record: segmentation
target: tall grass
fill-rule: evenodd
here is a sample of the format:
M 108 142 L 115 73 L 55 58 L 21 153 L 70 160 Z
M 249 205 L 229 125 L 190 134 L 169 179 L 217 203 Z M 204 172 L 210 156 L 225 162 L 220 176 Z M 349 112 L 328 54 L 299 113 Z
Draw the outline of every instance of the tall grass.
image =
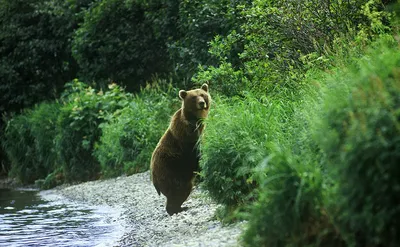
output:
M 11 164 L 10 176 L 17 177 L 21 181 L 23 181 L 27 183 L 32 182 L 40 176 L 40 171 L 37 171 L 36 167 L 37 163 L 35 159 L 35 151 L 33 147 L 34 145 L 34 141 L 30 131 L 30 126 L 27 115 L 22 115 L 12 118 L 7 124 L 6 129 L 5 138 L 2 143 L 6 152 Z
M 255 196 L 254 191 L 257 187 L 257 183 L 253 177 L 253 168 L 261 162 L 269 153 L 268 143 L 276 140 L 281 132 L 281 120 L 282 114 L 287 114 L 281 105 L 275 104 L 266 98 L 257 99 L 248 93 L 245 99 L 239 98 L 216 98 L 207 123 L 201 149 L 202 153 L 201 165 L 202 169 L 203 184 L 206 189 L 210 191 L 211 196 L 218 202 L 232 208 L 242 205 L 253 200 Z
M 169 125 L 170 116 L 180 107 L 180 103 L 177 90 L 169 86 L 161 88 L 156 85 L 151 86 L 149 85 L 138 94 L 134 96 L 128 105 L 123 109 L 114 113 L 110 116 L 111 120 L 101 125 L 102 135 L 99 143 L 96 147 L 94 154 L 100 162 L 102 175 L 106 177 L 114 176 L 124 174 L 131 174 L 147 170 L 149 166 L 152 152 L 161 137 Z
M 301 156 L 295 156 L 289 151 L 281 150 L 280 147 L 273 147 L 270 158 L 261 165 L 257 169 L 263 177 L 260 181 L 260 192 L 258 200 L 252 207 L 251 213 L 249 217 L 249 225 L 243 237 L 245 246 L 343 246 L 342 242 L 335 232 L 331 222 L 324 207 L 324 180 L 322 171 L 316 160 L 309 160 L 305 159 Z
M 3 145 L 11 162 L 11 166 L 10 175 L 18 178 L 23 184 L 32 183 L 38 179 L 44 179 L 47 175 L 55 170 L 57 162 L 56 149 L 55 151 L 54 139 L 56 135 L 56 130 L 57 118 L 60 111 L 60 105 L 56 102 L 52 103 L 43 103 L 34 107 L 32 110 L 25 111 L 24 114 L 14 117 L 7 123 Z
M 333 70 L 326 74 L 317 73 L 314 78 L 319 80 L 318 86 L 309 88 L 304 95 L 303 104 L 294 105 L 294 116 L 288 123 L 282 137 L 289 140 L 284 146 L 275 142 L 269 152 L 267 161 L 256 167 L 260 189 L 258 201 L 252 206 L 248 228 L 243 237 L 245 246 L 397 246 L 399 242 L 397 231 L 398 225 L 396 220 L 399 216 L 398 178 L 399 174 L 399 132 L 400 128 L 399 105 L 400 86 L 399 82 L 400 52 L 392 39 L 383 38 L 371 45 L 371 49 L 360 56 L 357 49 L 357 59 L 348 59 L 347 65 Z

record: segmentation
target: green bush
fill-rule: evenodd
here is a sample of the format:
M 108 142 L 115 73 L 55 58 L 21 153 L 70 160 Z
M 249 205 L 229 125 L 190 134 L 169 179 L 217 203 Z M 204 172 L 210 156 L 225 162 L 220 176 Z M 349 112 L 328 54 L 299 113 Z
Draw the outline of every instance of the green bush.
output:
M 135 104 L 134 98 L 139 102 L 142 108 L 148 109 L 147 118 L 152 109 L 145 108 L 152 105 L 151 96 L 148 92 L 149 100 L 132 97 L 115 84 L 109 84 L 109 90 L 105 92 L 101 91 L 97 92 L 82 82 L 75 80 L 67 84 L 60 103 L 43 103 L 8 121 L 5 131 L 5 137 L 2 143 L 11 162 L 10 176 L 18 177 L 22 183 L 33 183 L 38 179 L 37 183 L 44 188 L 49 188 L 66 181 L 83 181 L 99 178 L 100 168 L 98 160 L 92 155 L 95 145 L 99 141 L 101 134 L 100 124 L 111 120 L 115 112 L 128 107 L 128 103 Z M 141 127 L 143 139 L 138 140 L 142 148 L 149 148 L 143 140 L 150 137 L 153 132 L 145 132 L 146 123 L 144 118 Z M 155 119 L 166 116 L 159 109 L 156 113 L 152 112 Z M 154 100 L 162 99 L 162 95 Z M 163 106 L 164 101 L 159 104 Z
M 135 173 L 147 170 L 149 167 L 151 155 L 156 145 L 168 126 L 170 118 L 175 111 L 180 107 L 178 97 L 178 92 L 172 88 L 168 88 L 162 89 L 156 86 L 149 86 L 141 90 L 141 92 L 133 97 L 132 101 L 123 109 L 114 113 L 111 121 L 101 125 L 102 133 L 100 143 L 96 146 L 95 155 L 100 162 L 103 175 L 107 177 L 112 176 L 120 175 L 124 173 L 129 174 Z
M 353 0 L 344 2 L 340 0 L 329 1 L 325 0 L 307 0 L 303 1 L 291 0 L 278 1 L 264 0 L 258 0 L 249 5 L 238 8 L 236 12 L 240 13 L 241 25 L 225 36 L 217 36 L 211 43 L 210 53 L 219 60 L 219 64 L 207 67 L 199 72 L 194 80 L 214 79 L 217 86 L 216 88 L 221 88 L 221 93 L 226 93 L 230 96 L 235 93 L 240 95 L 244 89 L 260 95 L 279 95 L 298 91 L 306 69 L 303 58 L 310 56 L 314 58 L 313 68 L 319 66 L 324 68 L 329 60 L 329 53 L 336 42 L 346 42 L 358 34 L 358 45 L 366 43 L 372 38 L 390 30 L 388 14 L 382 11 L 383 7 L 379 0 Z M 235 52 L 238 56 L 230 56 Z M 229 88 L 238 90 L 225 90 Z M 238 50 L 238 46 L 243 48 Z
M 393 47 L 393 38 L 383 35 L 379 41 L 371 44 L 370 49 L 361 56 L 359 48 L 346 49 L 349 57 L 342 57 L 342 50 L 334 62 L 341 66 L 322 72 L 313 67 L 305 76 L 305 85 L 298 93 L 299 97 L 291 104 L 294 110 L 292 114 L 281 127 L 279 136 L 273 140 L 266 161 L 254 169 L 259 186 L 259 200 L 250 207 L 249 224 L 243 239 L 247 246 L 396 246 L 398 242 L 395 238 L 396 221 L 390 221 L 398 216 L 399 211 L 397 191 L 391 188 L 398 187 L 396 178 L 399 172 L 396 166 L 399 157 L 394 150 L 398 150 L 399 94 L 399 53 L 398 48 Z
M 0 0 L 0 81 L 0 111 L 15 112 L 25 107 L 29 107 L 44 100 L 53 99 L 59 95 L 63 88 L 65 82 L 75 78 L 78 68 L 76 63 L 71 54 L 71 39 L 77 24 L 81 20 L 77 17 L 79 12 L 94 0 L 75 1 L 49 0 Z
M 324 102 L 324 116 L 317 127 L 316 139 L 320 144 L 325 154 L 329 169 L 332 173 L 337 183 L 337 194 L 331 203 L 332 210 L 337 212 L 336 220 L 340 226 L 344 238 L 350 246 L 398 246 L 400 242 L 398 230 L 400 226 L 398 220 L 400 216 L 400 184 L 398 179 L 400 175 L 399 165 L 400 161 L 400 54 L 398 44 L 389 45 L 382 42 L 371 46 L 373 50 L 359 60 L 358 64 L 345 70 L 328 82 L 329 86 L 326 90 L 327 97 Z
M 260 189 L 259 200 L 253 205 L 249 219 L 249 224 L 243 237 L 246 246 L 343 246 L 343 243 L 336 233 L 328 216 L 324 207 L 324 197 L 325 195 L 323 174 L 318 163 L 312 160 L 308 160 L 303 156 L 296 156 L 292 155 L 291 151 L 285 151 L 280 149 L 281 147 L 276 146 L 271 148 L 271 154 L 268 159 L 261 164 L 257 169 L 259 176 Z
M 0 0 L 0 112 L 5 114 L 18 113 L 24 108 L 30 107 L 45 100 L 54 100 L 61 92 L 65 82 L 75 78 L 79 67 L 71 55 L 71 38 L 81 19 L 81 14 L 94 0 L 10 0 Z M 2 163 L 2 170 L 8 170 L 11 165 L 4 156 L 5 151 L 0 149 L 0 163 Z M 6 121 L 0 120 L 0 127 L 4 126 Z M 0 130 L 1 137 L 4 132 L 3 127 Z
M 253 171 L 257 183 L 258 199 L 254 204 L 249 204 L 248 212 L 243 215 L 249 220 L 248 226 L 243 236 L 244 246 L 343 246 L 342 240 L 334 228 L 332 220 L 325 207 L 325 196 L 332 191 L 324 175 L 324 169 L 321 165 L 321 157 L 318 147 L 312 137 L 313 116 L 318 115 L 319 88 L 312 85 L 302 87 L 293 98 L 283 95 L 281 100 L 275 100 L 274 104 L 285 106 L 284 114 L 279 114 L 279 123 L 275 131 L 277 132 L 267 145 L 264 160 L 256 165 Z M 323 79 L 321 72 L 313 71 L 307 77 L 308 79 L 319 80 Z M 272 121 L 267 124 L 277 124 Z
M 206 67 L 212 65 L 216 66 L 219 61 L 208 52 L 209 42 L 213 40 L 215 36 L 219 35 L 224 36 L 228 35 L 231 31 L 239 29 L 243 20 L 238 9 L 243 5 L 247 4 L 251 1 L 245 0 L 237 0 L 233 1 L 227 0 L 192 0 L 190 1 L 187 0 L 183 1 L 179 1 L 179 10 L 176 23 L 177 29 L 177 33 L 176 38 L 168 43 L 168 50 L 175 67 L 174 72 L 182 79 L 189 80 L 196 71 L 200 63 Z M 239 46 L 231 51 L 228 56 L 231 58 L 233 64 L 237 60 L 238 54 L 243 48 Z
M 126 107 L 131 99 L 131 95 L 124 93 L 122 89 L 115 84 L 109 84 L 109 90 L 104 93 L 101 91 L 97 92 L 92 88 L 81 82 L 76 80 L 67 84 L 67 88 L 63 95 L 64 106 L 62 106 L 60 115 L 58 119 L 56 147 L 63 167 L 64 176 L 67 181 L 84 181 L 94 179 L 99 177 L 100 168 L 99 163 L 92 154 L 94 149 L 95 143 L 99 140 L 101 133 L 100 124 L 107 120 L 105 117 L 117 110 Z
M 60 108 L 59 103 L 43 103 L 29 110 L 20 115 L 16 116 L 8 121 L 3 142 L 3 146 L 11 162 L 11 168 L 10 175 L 18 178 L 24 184 L 32 183 L 36 180 L 45 178 L 47 174 L 53 172 L 56 167 L 57 161 L 56 151 L 54 147 L 54 139 L 56 135 L 56 123 Z
M 212 83 L 213 90 L 214 90 L 220 94 L 224 94 L 226 96 L 231 97 L 245 94 L 245 91 L 249 89 L 249 84 L 248 80 L 244 74 L 242 70 L 236 70 L 233 68 L 231 63 L 224 62 L 218 67 L 211 67 L 206 70 L 200 69 L 199 73 L 193 78 L 192 77 L 193 81 L 199 84 L 206 83 Z
M 8 121 L 5 131 L 5 139 L 2 143 L 3 145 L 9 160 L 10 160 L 11 164 L 10 176 L 16 177 L 23 183 L 27 183 L 32 182 L 40 176 L 41 172 L 36 169 L 37 163 L 35 159 L 34 139 L 33 138 L 30 131 L 30 124 L 27 115 L 20 115 L 14 117 Z
M 32 113 L 28 116 L 31 124 L 31 134 L 35 141 L 35 146 L 37 157 L 37 162 L 45 168 L 47 173 L 51 172 L 56 169 L 57 161 L 56 151 L 54 145 L 54 140 L 57 133 L 56 130 L 57 119 L 59 115 L 60 111 L 60 105 L 57 101 L 53 103 L 43 103 L 33 109 Z
M 217 1 L 213 0 L 201 1 L 186 1 L 164 0 L 143 1 L 135 0 L 109 0 L 96 2 L 85 15 L 84 22 L 77 31 L 73 41 L 73 54 L 81 68 L 80 77 L 87 81 L 95 81 L 99 83 L 114 81 L 126 86 L 130 90 L 138 91 L 140 87 L 157 76 L 167 78 L 174 74 L 176 85 L 191 87 L 190 79 L 199 65 L 216 65 L 217 60 L 208 53 L 209 42 L 217 35 L 227 35 L 230 31 L 238 28 L 241 21 L 240 15 L 236 10 L 237 6 L 248 2 L 247 0 L 235 1 Z M 237 57 L 237 52 L 232 52 L 232 57 Z
M 201 164 L 202 170 L 201 174 L 204 179 L 203 184 L 206 189 L 210 191 L 210 195 L 218 202 L 230 207 L 236 207 L 252 200 L 254 196 L 253 191 L 257 186 L 253 178 L 253 168 L 257 165 L 267 156 L 268 152 L 267 143 L 274 139 L 279 131 L 279 117 L 282 112 L 281 105 L 271 103 L 265 98 L 258 100 L 249 95 L 243 100 L 236 98 L 232 99 L 216 98 L 215 102 L 211 110 L 204 136 L 204 140 L 201 147 L 202 155 Z
M 95 5 L 86 12 L 83 23 L 76 32 L 73 42 L 72 52 L 80 67 L 80 77 L 87 81 L 95 81 L 102 86 L 114 81 L 125 86 L 130 90 L 139 90 L 142 85 L 153 78 L 156 74 L 160 75 L 172 71 L 170 61 L 167 55 L 166 44 L 167 37 L 163 36 L 164 29 L 162 20 L 157 19 L 156 16 L 157 11 L 161 4 L 157 1 L 149 3 L 143 1 L 127 0 L 109 0 L 107 1 L 97 1 Z M 162 19 L 162 15 L 158 17 Z

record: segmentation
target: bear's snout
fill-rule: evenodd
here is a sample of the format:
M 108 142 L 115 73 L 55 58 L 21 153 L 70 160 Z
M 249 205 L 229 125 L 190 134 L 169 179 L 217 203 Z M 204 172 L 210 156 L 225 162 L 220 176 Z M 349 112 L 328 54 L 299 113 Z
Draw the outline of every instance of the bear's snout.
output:
M 201 97 L 198 101 L 198 105 L 200 109 L 204 109 L 208 106 L 207 105 L 204 99 L 202 98 Z
M 199 105 L 201 109 L 202 109 L 206 108 L 206 104 L 205 101 L 201 101 L 200 103 L 199 101 Z

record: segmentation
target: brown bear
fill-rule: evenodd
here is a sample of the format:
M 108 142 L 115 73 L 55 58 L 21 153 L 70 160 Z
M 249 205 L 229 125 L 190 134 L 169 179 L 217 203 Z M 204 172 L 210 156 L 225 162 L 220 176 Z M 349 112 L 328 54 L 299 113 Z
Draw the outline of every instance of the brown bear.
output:
M 161 138 L 152 155 L 151 162 L 151 167 L 152 181 L 159 195 L 161 193 L 166 196 L 167 200 L 166 205 L 166 210 L 169 215 L 180 212 L 184 210 L 181 206 L 183 202 L 187 199 L 193 187 L 193 181 L 196 173 L 199 169 L 199 149 L 198 144 L 199 138 L 204 128 L 202 120 L 208 116 L 210 106 L 211 98 L 208 92 L 208 84 L 203 84 L 201 88 L 188 91 L 182 90 L 179 91 L 179 96 L 182 101 L 182 106 L 172 117 L 169 127 Z

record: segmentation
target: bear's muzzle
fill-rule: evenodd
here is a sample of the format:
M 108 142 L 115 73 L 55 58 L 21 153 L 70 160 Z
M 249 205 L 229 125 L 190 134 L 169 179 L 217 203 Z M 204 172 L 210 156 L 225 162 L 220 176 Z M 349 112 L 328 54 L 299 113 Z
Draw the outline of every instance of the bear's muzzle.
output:
M 204 101 L 201 101 L 198 103 L 201 110 L 204 109 L 208 108 L 207 107 L 207 103 L 203 100 Z

